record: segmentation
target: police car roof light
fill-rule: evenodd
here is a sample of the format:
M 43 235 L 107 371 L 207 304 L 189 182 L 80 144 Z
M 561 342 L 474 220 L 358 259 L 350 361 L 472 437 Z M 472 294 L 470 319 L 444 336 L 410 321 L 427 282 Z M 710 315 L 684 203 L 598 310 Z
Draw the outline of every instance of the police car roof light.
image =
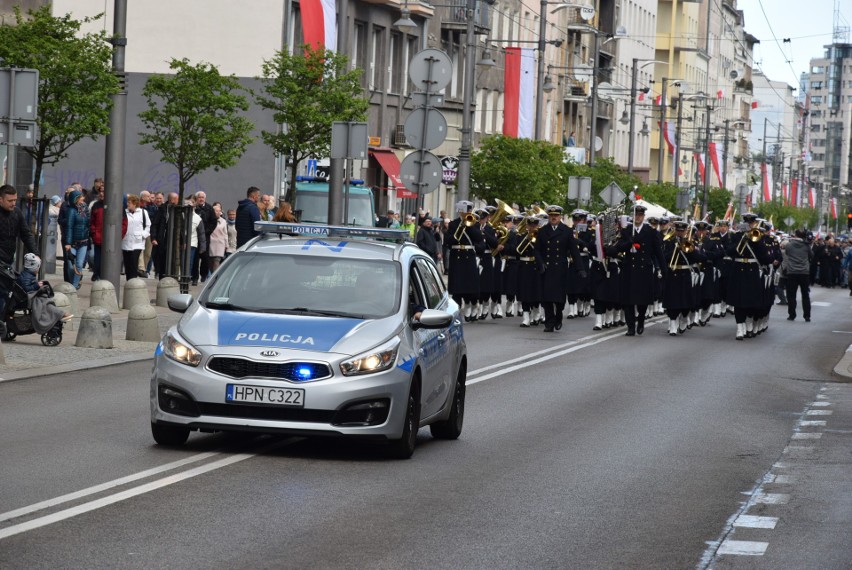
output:
M 335 226 L 316 224 L 310 224 L 275 222 L 255 222 L 254 229 L 262 234 L 273 234 L 297 236 L 328 237 L 372 239 L 403 242 L 410 238 L 410 233 L 406 230 L 361 227 Z

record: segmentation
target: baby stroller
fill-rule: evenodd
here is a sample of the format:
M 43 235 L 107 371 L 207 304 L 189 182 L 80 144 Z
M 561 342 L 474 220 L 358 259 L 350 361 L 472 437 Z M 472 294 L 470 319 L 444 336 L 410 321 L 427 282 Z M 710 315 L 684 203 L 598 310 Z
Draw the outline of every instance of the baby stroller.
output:
M 0 262 L 0 277 L 6 289 L 10 291 L 6 302 L 4 314 L 2 318 L 5 323 L 6 332 L 0 338 L 5 342 L 12 341 L 19 335 L 37 334 L 37 328 L 42 329 L 39 319 L 33 312 L 32 306 L 44 306 L 43 302 L 34 302 L 35 297 L 53 299 L 53 289 L 47 281 L 35 292 L 28 294 L 18 282 L 16 273 L 12 268 Z M 41 342 L 46 346 L 56 346 L 61 343 L 62 337 L 63 322 L 60 318 L 45 332 L 41 333 Z

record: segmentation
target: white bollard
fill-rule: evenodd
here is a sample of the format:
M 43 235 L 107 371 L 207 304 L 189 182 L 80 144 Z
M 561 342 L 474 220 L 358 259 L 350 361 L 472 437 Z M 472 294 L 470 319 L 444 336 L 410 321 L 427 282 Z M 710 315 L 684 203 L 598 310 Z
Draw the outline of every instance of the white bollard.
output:
M 111 313 L 120 313 L 118 305 L 114 285 L 109 281 L 104 279 L 100 279 L 92 285 L 90 301 L 90 307 L 103 307 Z
M 126 340 L 132 341 L 153 342 L 159 342 L 161 337 L 158 319 L 156 309 L 149 304 L 139 304 L 132 307 L 129 312 L 126 335 Z
M 133 278 L 126 282 L 123 293 L 122 306 L 123 309 L 132 309 L 134 306 L 142 304 L 149 305 L 150 303 L 149 295 L 146 283 L 143 279 L 137 278 Z
M 156 305 L 162 307 L 168 307 L 168 299 L 169 297 L 180 293 L 179 283 L 176 279 L 169 277 L 165 277 L 160 279 L 157 286 Z
M 94 306 L 85 310 L 81 318 L 79 329 L 75 343 L 75 347 L 108 349 L 113 348 L 112 323 L 110 311 L 104 307 L 98 306 Z
M 55 286 L 52 287 L 55 295 L 60 293 L 65 295 L 67 298 L 69 303 L 69 307 L 67 310 L 73 314 L 78 315 L 80 314 L 79 299 L 77 290 L 69 283 L 63 281 Z

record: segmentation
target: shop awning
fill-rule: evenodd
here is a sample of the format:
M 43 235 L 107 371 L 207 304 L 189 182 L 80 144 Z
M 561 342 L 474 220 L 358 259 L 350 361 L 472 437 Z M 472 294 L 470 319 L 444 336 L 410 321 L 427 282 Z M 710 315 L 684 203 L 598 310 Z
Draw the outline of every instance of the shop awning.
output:
M 368 153 L 374 157 L 389 178 L 393 186 L 398 190 L 407 190 L 400 179 L 400 170 L 401 164 L 392 149 L 382 148 L 371 148 Z

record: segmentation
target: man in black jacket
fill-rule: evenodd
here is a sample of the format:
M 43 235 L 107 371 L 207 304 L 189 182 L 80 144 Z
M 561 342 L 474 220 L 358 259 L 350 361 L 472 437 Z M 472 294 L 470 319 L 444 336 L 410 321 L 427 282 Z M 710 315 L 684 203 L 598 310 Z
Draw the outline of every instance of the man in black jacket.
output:
M 17 206 L 17 192 L 12 185 L 2 185 L 0 189 L 0 262 L 11 267 L 16 251 L 18 238 L 22 241 L 27 253 L 36 253 L 36 244 L 30 229 L 26 223 L 22 212 Z M 6 332 L 5 319 L 6 304 L 11 290 L 12 282 L 0 277 L 0 336 L 5 336 Z
M 547 206 L 548 223 L 537 232 L 536 247 L 545 267 L 541 283 L 541 299 L 545 315 L 545 324 L 544 333 L 562 329 L 563 313 L 566 301 L 568 284 L 569 256 L 574 264 L 580 267 L 583 261 L 572 229 L 562 223 L 563 207 L 555 205 Z M 580 269 L 577 274 L 583 279 L 587 278 L 586 269 Z
M 179 201 L 179 195 L 174 192 L 169 192 L 167 202 L 159 206 L 156 215 L 152 218 L 151 225 L 151 241 L 153 249 L 154 265 L 156 276 L 159 279 L 166 275 L 170 268 L 166 268 L 166 261 L 169 237 L 168 232 L 168 223 L 170 212 L 170 208 L 174 209 L 177 205 Z
M 206 192 L 200 191 L 195 194 L 196 203 L 195 210 L 203 222 L 206 241 L 209 245 L 211 235 L 217 224 L 217 219 L 214 211 L 212 205 L 206 202 Z M 206 249 L 195 257 L 191 272 L 192 283 L 197 283 L 200 275 L 200 282 L 206 281 L 209 271 L 209 257 L 208 250 Z

